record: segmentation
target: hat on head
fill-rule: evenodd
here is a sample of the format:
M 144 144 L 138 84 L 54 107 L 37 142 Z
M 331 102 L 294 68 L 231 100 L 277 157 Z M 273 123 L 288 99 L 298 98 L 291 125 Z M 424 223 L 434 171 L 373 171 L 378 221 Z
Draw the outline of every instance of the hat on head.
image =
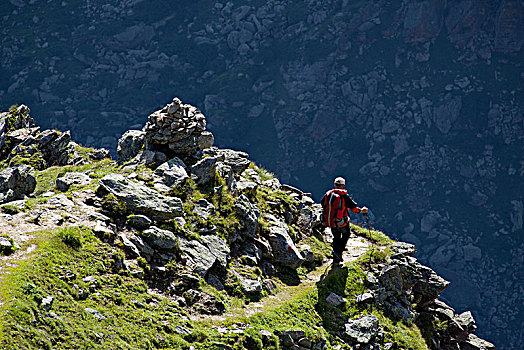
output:
M 334 181 L 334 184 L 337 185 L 345 185 L 345 179 L 341 177 L 337 177 Z

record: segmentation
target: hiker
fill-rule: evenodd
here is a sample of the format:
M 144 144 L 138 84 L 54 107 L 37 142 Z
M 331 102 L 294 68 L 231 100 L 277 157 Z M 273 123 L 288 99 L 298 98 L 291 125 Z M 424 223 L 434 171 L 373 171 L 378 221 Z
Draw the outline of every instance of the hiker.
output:
M 349 222 L 349 214 L 348 209 L 355 213 L 367 214 L 368 210 L 365 206 L 361 208 L 353 201 L 344 188 L 345 184 L 345 179 L 341 177 L 337 177 L 334 181 L 334 189 L 327 191 L 321 200 L 321 204 L 323 209 L 323 213 L 321 219 L 324 225 L 331 228 L 333 236 L 333 262 L 338 263 L 342 261 L 342 254 L 344 250 L 351 233 Z

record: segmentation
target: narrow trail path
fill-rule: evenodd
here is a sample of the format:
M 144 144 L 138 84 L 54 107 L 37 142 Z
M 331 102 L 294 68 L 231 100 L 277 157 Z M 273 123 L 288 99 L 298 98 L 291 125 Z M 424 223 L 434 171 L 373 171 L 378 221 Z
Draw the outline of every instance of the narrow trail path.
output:
M 300 284 L 293 286 L 281 286 L 276 294 L 264 298 L 258 302 L 251 303 L 243 307 L 235 307 L 220 315 L 206 315 L 194 314 L 188 316 L 192 321 L 202 321 L 214 323 L 218 323 L 225 320 L 238 318 L 243 316 L 248 317 L 268 309 L 273 309 L 293 299 L 300 293 L 306 289 L 311 288 L 328 272 L 332 264 L 332 259 L 328 261 L 306 275 L 302 280 Z M 343 265 L 356 260 L 366 252 L 371 247 L 371 243 L 363 237 L 352 235 L 349 239 L 343 254 Z

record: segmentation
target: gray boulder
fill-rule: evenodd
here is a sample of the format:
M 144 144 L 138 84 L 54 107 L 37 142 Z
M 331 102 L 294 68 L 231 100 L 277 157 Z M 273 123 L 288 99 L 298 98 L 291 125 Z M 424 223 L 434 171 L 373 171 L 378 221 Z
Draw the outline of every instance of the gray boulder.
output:
M 426 311 L 430 312 L 438 318 L 440 319 L 449 320 L 455 319 L 455 321 L 457 321 L 455 318 L 455 310 L 448 305 L 441 301 L 437 299 L 431 303 L 424 308 L 424 311 Z M 459 322 L 456 323 L 459 324 Z
M 110 223 L 111 221 L 111 219 L 107 216 L 95 211 L 88 211 L 87 214 L 90 220 L 94 221 L 98 220 L 102 221 L 106 223 Z M 52 191 L 50 194 L 54 194 Z
M 208 274 L 206 281 L 209 285 L 220 291 L 224 290 L 225 288 L 225 287 L 218 277 L 213 274 Z
M 25 144 L 30 143 L 34 140 L 34 136 L 39 132 L 40 128 L 41 127 L 35 127 L 33 128 L 23 128 L 11 131 L 6 133 L 6 141 L 9 141 L 12 145 L 16 145 L 21 143 L 25 141 Z
M 12 243 L 11 240 L 5 237 L 0 237 L 0 255 L 5 255 L 5 253 L 9 253 L 13 251 L 13 247 L 14 248 Z
M 454 122 L 458 119 L 462 105 L 462 100 L 460 96 L 453 97 L 453 99 L 450 95 L 446 97 L 446 104 L 439 106 L 433 108 L 433 120 L 436 126 L 443 134 L 447 134 L 453 126 Z
M 402 284 L 403 290 L 407 290 L 412 289 L 412 293 L 417 297 L 422 297 L 422 302 L 436 299 L 445 288 L 449 286 L 449 282 L 438 275 L 430 268 L 419 263 L 415 258 L 408 256 L 393 256 L 391 264 L 398 266 L 400 274 L 402 278 Z
M 216 261 L 216 257 L 211 253 L 209 249 L 197 240 L 188 240 L 184 238 L 179 237 L 178 240 L 180 248 L 184 255 L 186 259 L 186 267 L 188 267 L 190 271 L 197 274 L 203 278 L 211 268 Z
M 51 308 L 54 300 L 54 297 L 50 295 L 46 296 L 48 297 L 43 298 L 40 305 L 44 310 L 49 311 L 50 311 Z
M 469 331 L 474 331 L 477 327 L 474 319 L 471 312 L 469 311 L 465 311 L 467 312 L 464 312 L 459 315 L 455 316 L 455 320 L 460 326 Z
M 235 211 L 236 215 L 240 222 L 242 228 L 242 232 L 249 237 L 254 237 L 259 230 L 259 226 L 258 219 L 260 215 L 260 211 L 256 205 L 252 204 L 246 196 L 242 194 L 236 199 L 235 204 Z
M 195 164 L 191 167 L 191 171 L 193 179 L 200 185 L 205 185 L 213 181 L 215 177 L 217 166 L 217 159 L 214 157 L 207 157 L 202 159 Z
M 210 147 L 213 146 L 214 142 L 214 136 L 211 132 L 207 131 L 203 131 L 199 136 L 197 139 L 198 147 L 201 149 L 205 149 Z
M 133 215 L 128 218 L 127 222 L 130 226 L 139 230 L 143 230 L 147 229 L 151 226 L 152 222 L 153 221 L 146 216 L 144 215 Z
M 61 132 L 56 130 L 46 130 L 36 137 L 36 142 L 38 142 L 38 146 L 45 158 L 48 166 L 55 165 L 65 165 L 72 164 L 77 155 L 75 150 L 78 145 L 71 141 L 71 136 L 70 131 Z
M 59 137 L 59 132 L 56 130 L 52 130 L 48 129 L 43 131 L 39 134 L 37 136 L 35 139 L 40 149 L 45 149 L 49 150 L 51 149 L 54 141 Z
M 126 204 L 127 208 L 137 213 L 143 214 L 149 217 L 160 220 L 164 220 L 179 216 L 183 214 L 182 202 L 179 198 L 173 197 L 168 197 L 161 194 L 157 191 L 149 188 L 145 185 L 119 174 L 110 174 L 99 180 L 100 187 L 98 192 L 99 194 L 110 193 Z
M 254 182 L 250 181 L 244 178 L 240 178 L 240 179 L 237 183 L 237 190 L 239 193 L 243 193 L 247 195 L 252 196 L 256 194 L 256 191 L 259 185 Z
M 241 276 L 239 276 L 239 281 L 245 293 L 258 293 L 262 292 L 262 285 L 260 281 L 258 280 L 248 279 Z
M 220 149 L 215 147 L 211 147 L 203 150 L 204 155 L 211 156 L 217 158 L 221 162 L 231 167 L 231 168 L 235 174 L 241 174 L 245 170 L 246 170 L 251 162 L 249 159 L 249 155 L 245 152 L 237 151 L 229 149 Z
M 141 151 L 133 158 L 126 164 L 126 168 L 137 168 L 135 167 L 142 164 L 151 168 L 155 168 L 162 164 L 168 160 L 168 158 L 163 152 L 147 150 Z
M 201 240 L 216 258 L 217 265 L 224 269 L 227 268 L 227 264 L 230 256 L 230 251 L 229 247 L 225 241 L 219 237 L 214 235 L 201 235 Z
M 0 209 L 5 210 L 3 211 L 10 214 L 13 211 L 21 212 L 25 210 L 26 206 L 27 200 L 23 199 L 25 200 L 18 200 L 7 202 L 4 204 L 0 205 Z
M 33 174 L 33 169 L 26 165 L 17 166 L 8 168 L 0 172 L 0 203 L 8 202 L 13 200 L 22 199 L 27 195 L 33 192 L 36 186 L 36 180 Z
M 105 223 L 102 221 L 97 221 L 95 226 L 93 229 L 93 233 L 98 236 L 101 237 L 112 237 L 115 233 L 113 229 Z
M 121 163 L 127 162 L 136 156 L 140 151 L 144 145 L 145 137 L 146 133 L 140 130 L 127 130 L 122 136 L 119 140 L 117 148 L 118 160 Z
M 91 308 L 85 308 L 84 311 L 90 314 L 96 319 L 100 321 L 106 319 L 106 317 L 96 310 Z
M 371 340 L 377 333 L 379 329 L 379 322 L 376 316 L 365 316 L 355 320 L 349 320 L 344 326 L 344 336 L 351 341 L 358 343 L 364 344 L 368 344 Z
M 139 256 L 147 257 L 149 258 L 151 257 L 155 254 L 155 250 L 139 236 L 132 234 L 130 234 L 130 235 L 126 237 L 131 244 L 125 244 L 128 242 L 125 240 L 123 240 L 124 244 L 128 251 L 130 251 L 134 253 L 138 253 Z M 133 248 L 135 246 L 136 250 Z
M 316 219 L 316 214 L 315 209 L 310 206 L 302 205 L 299 211 L 298 215 L 297 224 L 303 231 L 307 232 L 311 232 L 312 230 L 313 225 Z M 308 198 L 310 197 L 306 197 L 304 198 Z
M 355 299 L 357 303 L 361 303 L 363 304 L 371 302 L 374 299 L 373 294 L 369 293 L 370 292 L 366 292 L 356 296 L 356 299 Z
M 189 177 L 186 171 L 186 167 L 183 161 L 177 157 L 175 157 L 162 164 L 156 169 L 154 173 L 155 177 L 154 182 L 158 182 L 163 184 L 169 187 L 175 187 L 179 185 L 184 183 Z
M 416 252 L 416 248 L 415 245 L 406 242 L 402 242 L 398 241 L 400 242 L 395 242 L 390 248 L 396 256 L 397 255 L 413 256 Z
M 59 194 L 49 198 L 47 202 L 48 206 L 56 208 L 61 208 L 68 209 L 74 207 L 75 203 L 68 198 L 65 194 Z
M 83 173 L 74 172 L 70 172 L 65 174 L 61 177 L 57 178 L 56 182 L 56 186 L 57 190 L 64 192 L 68 190 L 71 185 L 87 185 L 91 183 L 91 178 L 87 175 Z
M 172 249 L 176 247 L 178 243 L 177 237 L 170 231 L 161 229 L 155 226 L 151 226 L 150 228 L 142 232 L 140 235 L 142 237 L 148 242 L 149 242 L 152 247 L 158 249 L 163 249 L 167 250 Z
M 395 318 L 403 322 L 408 325 L 411 325 L 415 320 L 416 314 L 411 310 L 405 306 L 400 303 L 395 296 L 386 300 L 384 304 L 386 308 L 393 316 Z
M 288 228 L 286 224 L 282 222 L 270 222 L 269 233 L 268 237 L 270 245 L 271 245 L 275 263 L 292 268 L 296 268 L 301 265 L 304 260 L 294 243 L 289 235 Z
M 403 281 L 402 277 L 400 273 L 400 269 L 398 265 L 386 265 L 380 273 L 378 278 L 383 287 L 389 292 L 390 292 L 394 295 L 398 295 L 402 294 L 403 290 Z
M 202 219 L 206 220 L 209 216 L 213 214 L 215 210 L 215 206 L 213 204 L 208 201 L 204 199 L 200 199 L 200 200 L 196 202 L 194 208 L 194 212 Z
M 229 257 L 229 249 L 225 241 L 224 241 L 218 237 L 209 235 L 209 236 L 202 236 L 202 243 L 196 240 L 189 240 L 182 237 L 178 237 L 179 246 L 186 259 L 186 265 L 192 272 L 204 277 L 212 267 L 216 264 L 224 268 L 227 266 L 227 261 Z
M 124 251 L 126 252 L 126 256 L 133 258 L 136 258 L 140 256 L 140 252 L 137 247 L 125 234 L 119 232 L 118 237 L 123 245 Z
M 423 219 L 422 217 L 420 224 L 422 233 L 423 232 L 430 232 L 434 227 L 436 225 L 442 221 L 442 217 L 441 216 L 437 211 L 431 210 L 424 214 Z
M 340 296 L 335 293 L 331 292 L 326 298 L 326 302 L 331 305 L 335 307 L 336 307 L 342 304 L 346 303 L 346 299 Z
M 496 347 L 491 343 L 487 341 L 480 338 L 473 334 L 469 334 L 467 339 L 465 342 L 461 343 L 461 350 L 496 350 Z

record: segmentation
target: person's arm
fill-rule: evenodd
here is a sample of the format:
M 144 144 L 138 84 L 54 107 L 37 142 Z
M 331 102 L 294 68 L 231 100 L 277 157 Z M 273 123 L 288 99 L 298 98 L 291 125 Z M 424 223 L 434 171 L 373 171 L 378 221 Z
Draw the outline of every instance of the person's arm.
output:
M 357 206 L 357 205 L 348 194 L 344 198 L 346 207 L 350 209 L 352 212 L 357 213 L 367 214 L 368 208 L 364 206 L 364 207 L 361 208 Z

